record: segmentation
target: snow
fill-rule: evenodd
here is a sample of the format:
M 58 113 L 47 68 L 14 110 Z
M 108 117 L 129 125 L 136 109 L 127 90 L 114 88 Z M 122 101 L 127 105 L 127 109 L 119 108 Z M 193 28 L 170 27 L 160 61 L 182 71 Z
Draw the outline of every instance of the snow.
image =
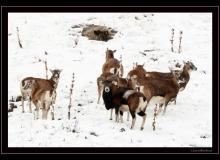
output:
M 20 95 L 20 82 L 22 78 L 30 76 L 45 78 L 45 71 L 43 63 L 38 63 L 36 58 L 47 59 L 49 69 L 57 68 L 62 69 L 61 75 L 57 90 L 58 95 L 55 105 L 55 121 L 50 120 L 50 114 L 47 120 L 34 120 L 33 113 L 28 113 L 28 103 L 25 101 L 25 113 L 21 113 L 21 102 L 14 103 L 19 107 L 8 113 L 8 146 L 13 147 L 212 147 L 212 35 L 212 15 L 209 13 L 9 13 L 8 26 L 8 68 L 9 66 L 8 75 L 8 97 L 16 96 Z M 106 48 L 112 49 L 116 49 L 115 57 L 119 59 L 121 54 L 125 71 L 124 78 L 132 68 L 134 62 L 145 63 L 145 69 L 148 71 L 156 71 L 165 72 L 169 71 L 169 67 L 174 68 L 176 61 L 183 65 L 183 61 L 192 60 L 198 70 L 191 73 L 191 78 L 185 90 L 178 94 L 176 105 L 172 104 L 168 105 L 166 115 L 159 115 L 156 119 L 156 131 L 152 130 L 153 112 L 154 105 L 149 105 L 146 112 L 147 116 L 144 130 L 140 132 L 140 127 L 142 119 L 138 115 L 134 130 L 130 130 L 131 122 L 131 115 L 130 121 L 126 121 L 126 114 L 124 114 L 124 123 L 115 123 L 114 119 L 109 121 L 110 111 L 106 110 L 103 104 L 96 104 L 98 98 L 96 79 L 101 73 L 101 67 L 104 62 Z M 83 29 L 71 28 L 71 26 L 79 24 L 89 24 L 106 25 L 118 31 L 112 40 L 106 42 L 89 40 L 77 32 Z M 174 41 L 175 51 L 177 51 L 179 31 L 183 30 L 182 48 L 183 52 L 180 54 L 170 52 L 170 41 L 172 27 L 175 29 Z M 73 106 L 71 109 L 71 120 L 67 120 L 67 111 L 69 103 L 70 86 L 73 72 L 75 73 L 75 80 L 73 94 Z M 19 48 L 17 37 L 16 27 L 18 27 L 23 49 Z M 78 41 L 78 45 L 74 45 L 74 40 Z M 155 50 L 150 52 L 144 52 L 144 50 Z M 49 55 L 44 55 L 45 50 Z M 145 57 L 140 52 L 146 53 Z M 150 58 L 158 58 L 154 61 Z

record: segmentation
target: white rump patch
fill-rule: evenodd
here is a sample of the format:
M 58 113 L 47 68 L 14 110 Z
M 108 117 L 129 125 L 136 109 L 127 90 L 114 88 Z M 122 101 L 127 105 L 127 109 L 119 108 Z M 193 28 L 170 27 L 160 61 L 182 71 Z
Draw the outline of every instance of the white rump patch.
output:
M 32 88 L 32 82 L 31 84 L 30 80 L 28 80 L 24 82 L 24 86 L 23 87 L 21 82 L 20 87 L 20 89 L 24 97 L 23 97 L 26 101 L 28 97 L 29 98 L 31 96 Z
M 137 91 L 132 90 L 128 90 L 124 93 L 123 98 L 127 99 L 130 95 L 136 92 Z
M 30 80 L 25 80 L 24 83 L 24 85 L 21 84 L 21 87 L 25 90 L 31 89 L 34 81 Z

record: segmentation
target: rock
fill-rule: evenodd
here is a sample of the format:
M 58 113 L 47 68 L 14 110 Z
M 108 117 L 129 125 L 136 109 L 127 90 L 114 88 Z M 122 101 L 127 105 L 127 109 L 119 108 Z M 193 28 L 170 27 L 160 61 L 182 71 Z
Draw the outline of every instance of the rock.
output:
M 22 97 L 23 96 L 17 96 L 16 98 L 16 102 L 17 102 L 21 101 Z
M 136 16 L 135 15 L 135 20 L 140 20 L 140 18 Z
M 91 100 L 89 101 L 87 102 L 89 103 L 93 103 L 93 101 Z
M 13 108 L 9 108 L 8 111 L 9 112 L 13 112 Z
M 125 130 L 126 129 L 122 128 L 121 127 L 120 132 L 124 132 Z
M 95 137 L 99 136 L 94 132 L 90 132 L 90 135 L 97 136 Z
M 178 63 L 177 62 L 175 66 L 178 68 L 182 67 L 180 66 L 182 65 Z
M 152 58 L 154 57 L 150 58 L 151 60 L 156 61 L 159 59 L 157 58 Z
M 13 109 L 18 107 L 16 106 L 18 105 L 13 104 L 15 103 L 10 103 L 9 105 L 8 112 L 13 112 Z
M 79 28 L 83 27 L 83 24 L 77 24 L 79 25 L 74 25 L 70 28 Z
M 83 28 L 82 32 L 82 36 L 84 36 L 88 37 L 89 40 L 105 41 L 107 41 L 111 39 L 113 39 L 113 37 L 117 31 L 113 30 L 110 28 L 108 28 L 104 26 L 95 25 L 91 24 L 93 25 L 89 25 Z

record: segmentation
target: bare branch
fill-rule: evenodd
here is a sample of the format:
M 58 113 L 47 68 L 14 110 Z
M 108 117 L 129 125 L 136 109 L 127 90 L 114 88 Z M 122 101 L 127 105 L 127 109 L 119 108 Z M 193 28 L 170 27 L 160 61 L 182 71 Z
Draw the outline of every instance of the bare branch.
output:
M 180 31 L 179 44 L 178 54 L 179 53 L 183 52 L 182 51 L 182 46 L 181 45 L 182 41 L 182 37 L 183 31 Z
M 68 118 L 70 121 L 70 110 L 72 106 L 72 96 L 74 84 L 75 79 L 74 81 L 75 76 L 73 72 L 73 74 L 72 81 L 70 89 L 70 99 L 68 107 Z
M 20 48 L 23 48 L 20 38 L 19 33 L 19 28 L 17 26 L 16 30 L 17 28 L 17 33 L 18 43 Z
M 171 32 L 172 30 L 171 37 L 170 41 L 171 43 L 171 51 L 174 52 L 173 46 L 174 38 L 174 29 L 172 27 Z
M 153 131 L 155 131 L 156 127 L 155 123 L 156 124 L 157 108 L 157 104 L 156 107 L 154 109 L 154 116 L 152 125 L 153 127 Z

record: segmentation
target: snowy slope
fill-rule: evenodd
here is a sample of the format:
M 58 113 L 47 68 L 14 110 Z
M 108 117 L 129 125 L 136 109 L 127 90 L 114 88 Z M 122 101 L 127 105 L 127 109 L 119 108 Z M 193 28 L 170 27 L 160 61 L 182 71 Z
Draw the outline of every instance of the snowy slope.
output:
M 25 113 L 21 114 L 21 102 L 17 102 L 18 108 L 8 114 L 8 147 L 46 147 L 50 146 L 63 147 L 128 147 L 132 146 L 139 147 L 212 147 L 212 50 L 211 24 L 212 14 L 205 13 L 130 13 L 37 13 L 9 13 L 8 30 L 9 37 L 8 43 L 9 75 L 9 92 L 8 97 L 16 96 L 20 94 L 19 84 L 21 79 L 28 76 L 41 77 L 45 78 L 44 63 L 32 63 L 37 61 L 34 57 L 42 58 L 43 59 L 47 58 L 49 68 L 52 69 L 56 68 L 63 69 L 57 90 L 58 95 L 55 106 L 55 121 L 33 120 L 33 114 L 28 113 L 28 105 L 26 101 L 25 106 Z M 182 63 L 183 60 L 192 60 L 199 70 L 191 73 L 191 78 L 185 90 L 179 93 L 177 100 L 177 105 L 170 104 L 167 109 L 166 115 L 161 115 L 157 118 L 156 125 L 156 131 L 152 131 L 153 110 L 154 106 L 150 105 L 147 109 L 147 119 L 144 130 L 140 132 L 141 117 L 137 117 L 136 125 L 134 130 L 130 130 L 131 120 L 118 124 L 109 120 L 110 113 L 105 108 L 103 104 L 97 104 L 97 92 L 96 79 L 101 73 L 101 67 L 104 62 L 106 48 L 112 49 L 116 49 L 115 57 L 118 58 L 122 55 L 125 72 L 125 77 L 132 68 L 133 62 L 144 63 L 146 71 L 158 71 L 165 72 L 169 71 L 168 67 L 174 67 L 176 62 Z M 114 38 L 107 42 L 89 40 L 78 33 L 81 29 L 73 29 L 71 26 L 79 24 L 89 24 L 106 25 L 118 31 Z M 179 31 L 183 30 L 183 38 L 182 42 L 183 50 L 181 54 L 170 52 L 170 46 L 171 28 L 175 28 L 175 46 L 178 46 L 178 41 Z M 71 110 L 71 120 L 67 120 L 67 109 L 69 102 L 69 92 L 73 71 L 75 74 L 75 81 L 73 95 L 73 107 Z M 20 37 L 24 48 L 20 49 L 17 42 L 16 27 L 19 27 Z M 155 50 L 151 52 L 145 52 L 146 56 L 140 53 L 145 50 Z M 78 45 L 73 44 L 76 39 L 78 41 Z M 47 56 L 43 55 L 45 51 L 49 52 Z M 156 62 L 150 58 L 158 58 Z M 126 113 L 123 118 L 126 119 Z

